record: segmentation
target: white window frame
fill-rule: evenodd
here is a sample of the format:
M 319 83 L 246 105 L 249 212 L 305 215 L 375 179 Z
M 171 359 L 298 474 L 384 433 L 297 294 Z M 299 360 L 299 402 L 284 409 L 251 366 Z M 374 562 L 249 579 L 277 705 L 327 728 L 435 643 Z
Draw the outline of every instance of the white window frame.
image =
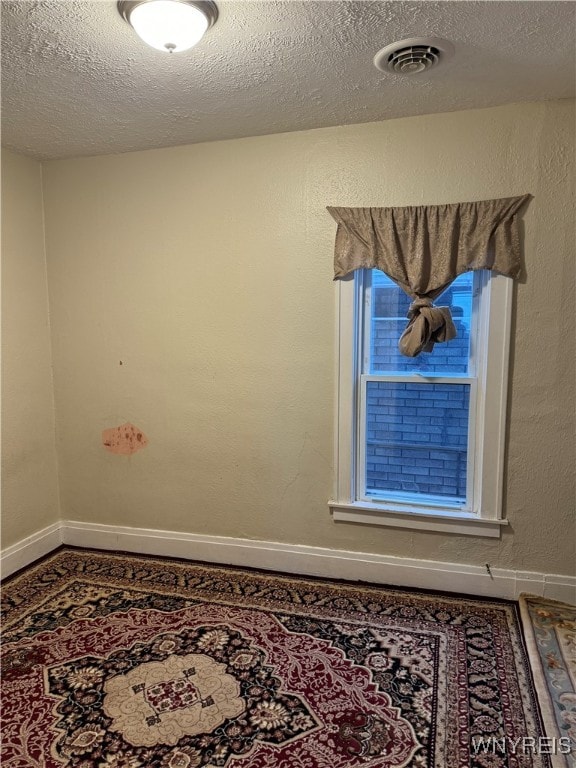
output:
M 392 500 L 368 500 L 362 496 L 359 479 L 364 447 L 361 393 L 364 389 L 361 357 L 363 335 L 367 332 L 363 305 L 365 270 L 358 270 L 346 278 L 336 282 L 337 300 L 337 350 L 335 436 L 335 483 L 333 499 L 328 502 L 335 521 L 340 521 L 437 531 L 468 535 L 499 537 L 502 526 L 508 523 L 502 516 L 502 496 L 505 444 L 505 431 L 513 287 L 511 279 L 483 270 L 474 288 L 479 294 L 474 302 L 478 315 L 472 319 L 478 333 L 471 336 L 471 357 L 477 374 L 473 382 L 469 377 L 434 377 L 434 382 L 457 381 L 471 383 L 470 398 L 471 414 L 468 447 L 468 482 L 474 481 L 466 496 L 472 501 L 469 506 L 456 507 L 439 501 L 438 505 Z M 376 377 L 371 375 L 369 379 L 395 380 L 393 376 Z

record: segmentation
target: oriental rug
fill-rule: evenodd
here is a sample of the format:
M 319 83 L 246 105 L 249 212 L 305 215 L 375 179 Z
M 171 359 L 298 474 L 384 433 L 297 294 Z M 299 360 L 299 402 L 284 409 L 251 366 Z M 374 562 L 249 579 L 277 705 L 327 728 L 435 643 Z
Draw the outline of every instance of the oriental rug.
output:
M 576 606 L 536 596 L 522 595 L 520 601 L 522 619 L 540 703 L 548 736 L 563 741 L 568 748 L 553 757 L 553 766 L 560 768 L 576 768 Z
M 6 582 L 3 592 L 3 733 L 1 761 L 2 768 L 350 768 L 550 768 L 550 757 L 536 750 L 516 748 L 523 738 L 538 740 L 543 734 L 515 604 L 413 592 L 123 554 L 63 549 Z

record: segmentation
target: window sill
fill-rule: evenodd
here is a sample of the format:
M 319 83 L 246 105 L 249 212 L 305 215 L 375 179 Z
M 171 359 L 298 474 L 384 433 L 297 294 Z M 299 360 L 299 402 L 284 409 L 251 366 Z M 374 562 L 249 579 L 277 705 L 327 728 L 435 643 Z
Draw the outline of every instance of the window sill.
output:
M 433 531 L 454 534 L 496 538 L 500 536 L 501 528 L 508 525 L 508 520 L 480 518 L 469 513 L 438 510 L 429 510 L 423 511 L 419 508 L 401 509 L 395 508 L 391 505 L 372 504 L 368 502 L 344 502 L 328 501 L 335 522 L 349 522 L 368 525 L 374 525 Z

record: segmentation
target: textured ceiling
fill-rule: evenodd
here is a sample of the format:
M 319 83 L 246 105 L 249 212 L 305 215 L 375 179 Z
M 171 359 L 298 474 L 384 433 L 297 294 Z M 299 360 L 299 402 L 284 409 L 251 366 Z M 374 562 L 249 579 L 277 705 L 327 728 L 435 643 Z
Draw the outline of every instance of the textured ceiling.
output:
M 411 115 L 482 107 L 521 101 L 574 97 L 576 73 L 576 2 L 497 1 L 405 2 L 318 0 L 218 0 L 219 19 L 198 46 L 185 53 L 168 55 L 146 47 L 117 13 L 116 2 L 79 0 L 1 0 L 2 44 L 2 143 L 11 149 L 40 158 L 102 154 L 378 120 Z M 423 35 L 447 38 L 456 47 L 454 56 L 439 67 L 411 78 L 379 72 L 371 62 L 377 50 L 396 40 Z

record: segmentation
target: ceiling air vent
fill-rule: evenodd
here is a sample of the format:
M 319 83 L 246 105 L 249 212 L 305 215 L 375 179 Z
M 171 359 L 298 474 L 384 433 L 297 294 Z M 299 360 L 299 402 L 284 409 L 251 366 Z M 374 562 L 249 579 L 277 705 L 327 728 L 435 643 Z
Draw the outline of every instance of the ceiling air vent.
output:
M 417 74 L 428 70 L 450 57 L 454 51 L 452 44 L 445 40 L 438 38 L 410 38 L 389 45 L 379 51 L 374 58 L 374 65 L 381 71 L 407 75 Z

